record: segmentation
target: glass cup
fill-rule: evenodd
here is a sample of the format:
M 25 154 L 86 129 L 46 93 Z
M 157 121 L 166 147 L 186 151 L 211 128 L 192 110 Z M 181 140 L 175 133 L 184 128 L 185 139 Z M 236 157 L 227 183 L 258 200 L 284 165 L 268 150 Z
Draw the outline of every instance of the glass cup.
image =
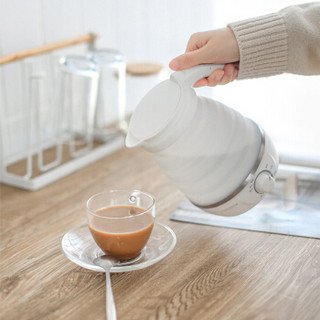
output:
M 113 256 L 121 260 L 127 260 L 132 259 L 138 256 L 147 243 L 151 234 L 153 228 L 155 217 L 155 200 L 150 194 L 137 190 L 112 190 L 100 193 L 92 196 L 87 202 L 87 220 L 89 229 L 96 243 L 105 253 Z
M 88 152 L 93 147 L 94 137 L 94 130 L 96 110 L 96 105 L 99 80 L 99 72 L 96 64 L 85 57 L 81 56 L 65 56 L 60 58 L 60 66 L 62 73 L 60 96 L 62 108 L 61 117 L 64 135 L 63 140 L 68 140 L 70 155 L 74 158 L 82 155 Z
M 127 129 L 126 112 L 126 64 L 124 55 L 119 51 L 114 49 L 106 48 L 104 49 L 96 49 L 88 52 L 87 57 L 99 67 L 100 78 L 97 102 L 96 128 L 100 130 L 114 123 L 116 124 L 116 129 L 126 133 Z

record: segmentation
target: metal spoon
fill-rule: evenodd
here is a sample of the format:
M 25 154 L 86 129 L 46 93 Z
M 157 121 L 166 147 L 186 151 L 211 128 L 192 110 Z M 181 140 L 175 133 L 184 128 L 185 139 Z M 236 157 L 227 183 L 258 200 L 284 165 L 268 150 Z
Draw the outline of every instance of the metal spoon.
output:
M 116 265 L 126 265 L 131 264 L 139 260 L 142 256 L 142 254 L 141 254 L 135 258 L 128 260 L 121 261 L 118 259 L 112 256 L 108 255 L 103 255 L 98 257 L 93 260 L 93 263 L 101 267 L 105 270 L 106 280 L 106 319 L 109 320 L 115 320 L 117 319 L 115 303 L 114 301 L 111 283 L 110 272 L 111 268 Z

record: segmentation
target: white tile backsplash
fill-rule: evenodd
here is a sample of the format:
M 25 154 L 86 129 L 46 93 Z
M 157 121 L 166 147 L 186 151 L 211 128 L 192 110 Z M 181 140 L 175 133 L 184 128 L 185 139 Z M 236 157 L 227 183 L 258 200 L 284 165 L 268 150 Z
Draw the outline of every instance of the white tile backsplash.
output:
M 85 33 L 84 22 L 83 1 L 75 0 L 56 0 L 52 1 L 48 0 L 43 0 L 39 2 L 42 9 L 41 16 L 42 25 L 44 37 L 44 42 L 49 43 L 57 41 L 74 37 Z
M 41 17 L 42 14 L 39 0 L 30 0 L 26 1 L 20 0 L 0 0 L 0 32 L 1 50 L 0 54 L 4 55 L 12 53 L 32 47 L 40 45 L 42 42 Z
M 117 30 L 118 13 L 117 8 L 117 0 L 83 0 L 83 6 L 84 28 L 85 32 L 95 32 L 99 34 L 99 37 L 96 44 L 100 47 L 104 47 L 113 48 L 119 49 L 119 38 Z
M 182 52 L 191 33 L 202 30 L 210 29 L 213 24 L 213 1 L 207 0 L 202 0 L 200 6 L 198 1 L 190 0 L 156 0 L 152 1 L 146 0 L 39 0 L 0 0 L 0 25 L 1 55 L 7 54 L 32 47 L 74 37 L 90 32 L 96 32 L 100 36 L 97 42 L 100 47 L 114 48 L 121 51 L 131 60 L 140 60 L 144 59 L 162 61 L 167 64 L 174 55 Z

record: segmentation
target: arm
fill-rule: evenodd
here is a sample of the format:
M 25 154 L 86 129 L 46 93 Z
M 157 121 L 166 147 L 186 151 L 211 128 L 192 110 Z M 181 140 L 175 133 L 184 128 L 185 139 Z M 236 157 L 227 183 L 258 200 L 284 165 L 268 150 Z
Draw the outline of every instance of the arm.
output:
M 213 72 L 208 78 L 199 80 L 196 85 L 208 85 L 225 84 L 236 78 L 243 79 L 270 76 L 286 72 L 307 75 L 320 74 L 320 2 L 288 7 L 279 12 L 228 24 L 228 28 L 197 33 L 191 36 L 187 46 L 186 53 L 172 60 L 169 66 L 174 70 L 182 70 L 203 63 L 226 64 L 225 68 Z
M 294 6 L 283 9 L 280 12 L 229 24 L 237 40 L 239 46 L 240 56 L 239 79 L 269 76 L 286 72 L 305 75 L 311 75 L 320 74 L 320 2 Z

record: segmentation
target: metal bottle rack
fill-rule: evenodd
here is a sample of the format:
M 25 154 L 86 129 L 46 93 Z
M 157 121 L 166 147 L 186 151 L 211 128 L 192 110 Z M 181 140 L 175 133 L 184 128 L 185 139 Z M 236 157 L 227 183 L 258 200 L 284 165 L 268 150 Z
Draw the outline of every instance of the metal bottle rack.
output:
M 80 44 L 87 44 L 89 49 L 93 48 L 96 35 L 90 34 L 79 37 L 27 50 L 18 53 L 0 57 L 0 163 L 0 182 L 29 190 L 37 190 L 93 162 L 114 152 L 123 147 L 124 141 L 123 133 L 116 129 L 107 129 L 102 133 L 94 128 L 94 110 L 98 87 L 99 71 L 95 69 L 93 65 L 88 64 L 85 71 L 76 74 L 68 70 L 68 60 L 61 61 L 61 54 L 57 54 L 57 50 Z M 77 91 L 77 102 L 72 101 L 71 91 L 75 89 L 71 81 L 72 76 L 76 78 L 76 82 L 83 82 L 84 87 Z M 69 108 L 72 103 L 86 103 L 90 105 L 89 109 L 80 116 L 78 110 Z M 7 86 L 15 85 L 17 81 L 16 92 L 8 94 Z M 85 123 L 85 129 L 76 131 L 80 124 Z M 6 75 L 10 75 L 9 79 L 5 77 L 4 68 L 7 68 Z M 15 76 L 20 77 L 21 82 L 15 80 Z M 71 134 L 70 127 L 74 128 Z

